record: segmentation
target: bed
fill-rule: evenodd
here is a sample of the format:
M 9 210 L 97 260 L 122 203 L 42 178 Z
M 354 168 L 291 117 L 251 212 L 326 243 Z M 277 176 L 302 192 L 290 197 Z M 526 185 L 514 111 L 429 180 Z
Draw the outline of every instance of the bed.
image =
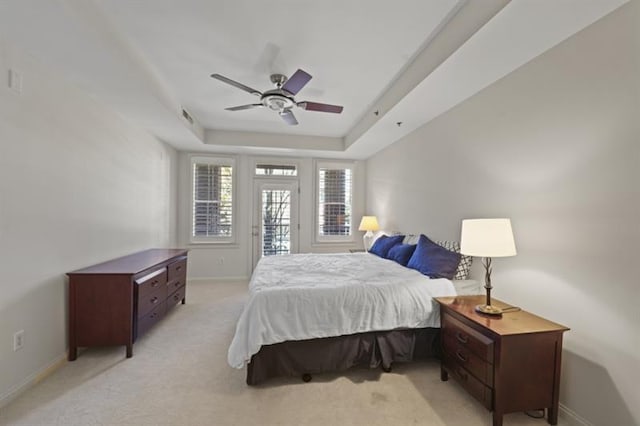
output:
M 479 293 L 479 284 L 472 280 L 430 279 L 416 271 L 369 253 L 340 253 L 336 254 L 300 254 L 264 257 L 257 265 L 249 285 L 249 298 L 238 321 L 236 332 L 228 351 L 228 363 L 235 368 L 247 367 L 247 384 L 255 385 L 269 378 L 279 376 L 301 376 L 308 380 L 311 374 L 343 370 L 356 366 L 381 367 L 388 372 L 394 362 L 403 362 L 438 355 L 439 313 L 434 297 Z

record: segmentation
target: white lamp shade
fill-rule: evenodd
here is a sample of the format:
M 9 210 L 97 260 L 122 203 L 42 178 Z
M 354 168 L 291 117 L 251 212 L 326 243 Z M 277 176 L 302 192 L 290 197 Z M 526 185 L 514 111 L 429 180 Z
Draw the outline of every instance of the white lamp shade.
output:
M 360 223 L 359 227 L 359 231 L 377 231 L 380 229 L 379 226 L 376 216 L 363 216 Z
M 479 257 L 504 257 L 516 255 L 516 249 L 510 219 L 499 218 L 497 219 L 467 219 L 462 221 L 461 242 L 461 254 Z

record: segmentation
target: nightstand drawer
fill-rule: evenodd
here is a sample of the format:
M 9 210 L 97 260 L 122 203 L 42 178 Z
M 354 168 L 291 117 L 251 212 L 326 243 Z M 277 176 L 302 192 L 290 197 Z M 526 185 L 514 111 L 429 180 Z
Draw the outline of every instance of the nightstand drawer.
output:
M 459 321 L 445 312 L 442 316 L 442 327 L 445 339 L 450 338 L 454 339 L 457 343 L 475 354 L 481 359 L 493 364 L 494 352 L 494 345 L 491 339 Z
M 492 389 L 484 385 L 481 381 L 477 379 L 470 373 L 456 362 L 455 358 L 449 354 L 445 354 L 443 360 L 443 365 L 462 387 L 470 394 L 482 403 L 486 408 L 491 409 L 492 407 Z
M 487 362 L 469 350 L 465 345 L 459 344 L 457 339 L 451 334 L 445 334 L 443 341 L 445 355 L 451 358 L 454 362 L 463 367 L 485 384 L 490 387 L 493 387 L 493 368 L 492 364 Z

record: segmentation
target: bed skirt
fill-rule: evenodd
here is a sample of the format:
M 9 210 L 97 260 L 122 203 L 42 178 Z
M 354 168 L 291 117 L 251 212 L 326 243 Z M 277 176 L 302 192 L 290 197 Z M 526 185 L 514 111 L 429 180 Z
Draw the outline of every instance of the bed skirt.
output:
M 253 355 L 247 367 L 247 385 L 256 385 L 272 377 L 285 376 L 300 376 L 329 372 L 343 371 L 355 366 L 381 367 L 386 371 L 390 370 L 393 363 L 410 361 L 440 356 L 439 328 L 422 328 L 361 333 L 343 336 L 295 341 L 288 341 L 276 344 L 262 346 L 259 352 Z

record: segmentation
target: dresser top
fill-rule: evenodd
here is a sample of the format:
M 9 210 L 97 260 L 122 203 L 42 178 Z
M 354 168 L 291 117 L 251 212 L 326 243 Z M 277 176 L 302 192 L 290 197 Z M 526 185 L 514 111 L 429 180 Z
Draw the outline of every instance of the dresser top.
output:
M 501 336 L 520 334 L 550 332 L 563 332 L 569 330 L 567 327 L 550 321 L 523 310 L 503 313 L 501 317 L 494 317 L 482 314 L 475 311 L 475 306 L 486 304 L 486 296 L 482 295 L 475 296 L 439 297 L 435 299 L 440 305 L 455 312 L 473 322 Z M 499 300 L 492 298 L 491 304 L 503 309 L 511 306 Z
M 71 272 L 66 275 L 93 274 L 135 274 L 167 261 L 172 258 L 186 255 L 189 250 L 183 249 L 150 249 L 101 263 Z

